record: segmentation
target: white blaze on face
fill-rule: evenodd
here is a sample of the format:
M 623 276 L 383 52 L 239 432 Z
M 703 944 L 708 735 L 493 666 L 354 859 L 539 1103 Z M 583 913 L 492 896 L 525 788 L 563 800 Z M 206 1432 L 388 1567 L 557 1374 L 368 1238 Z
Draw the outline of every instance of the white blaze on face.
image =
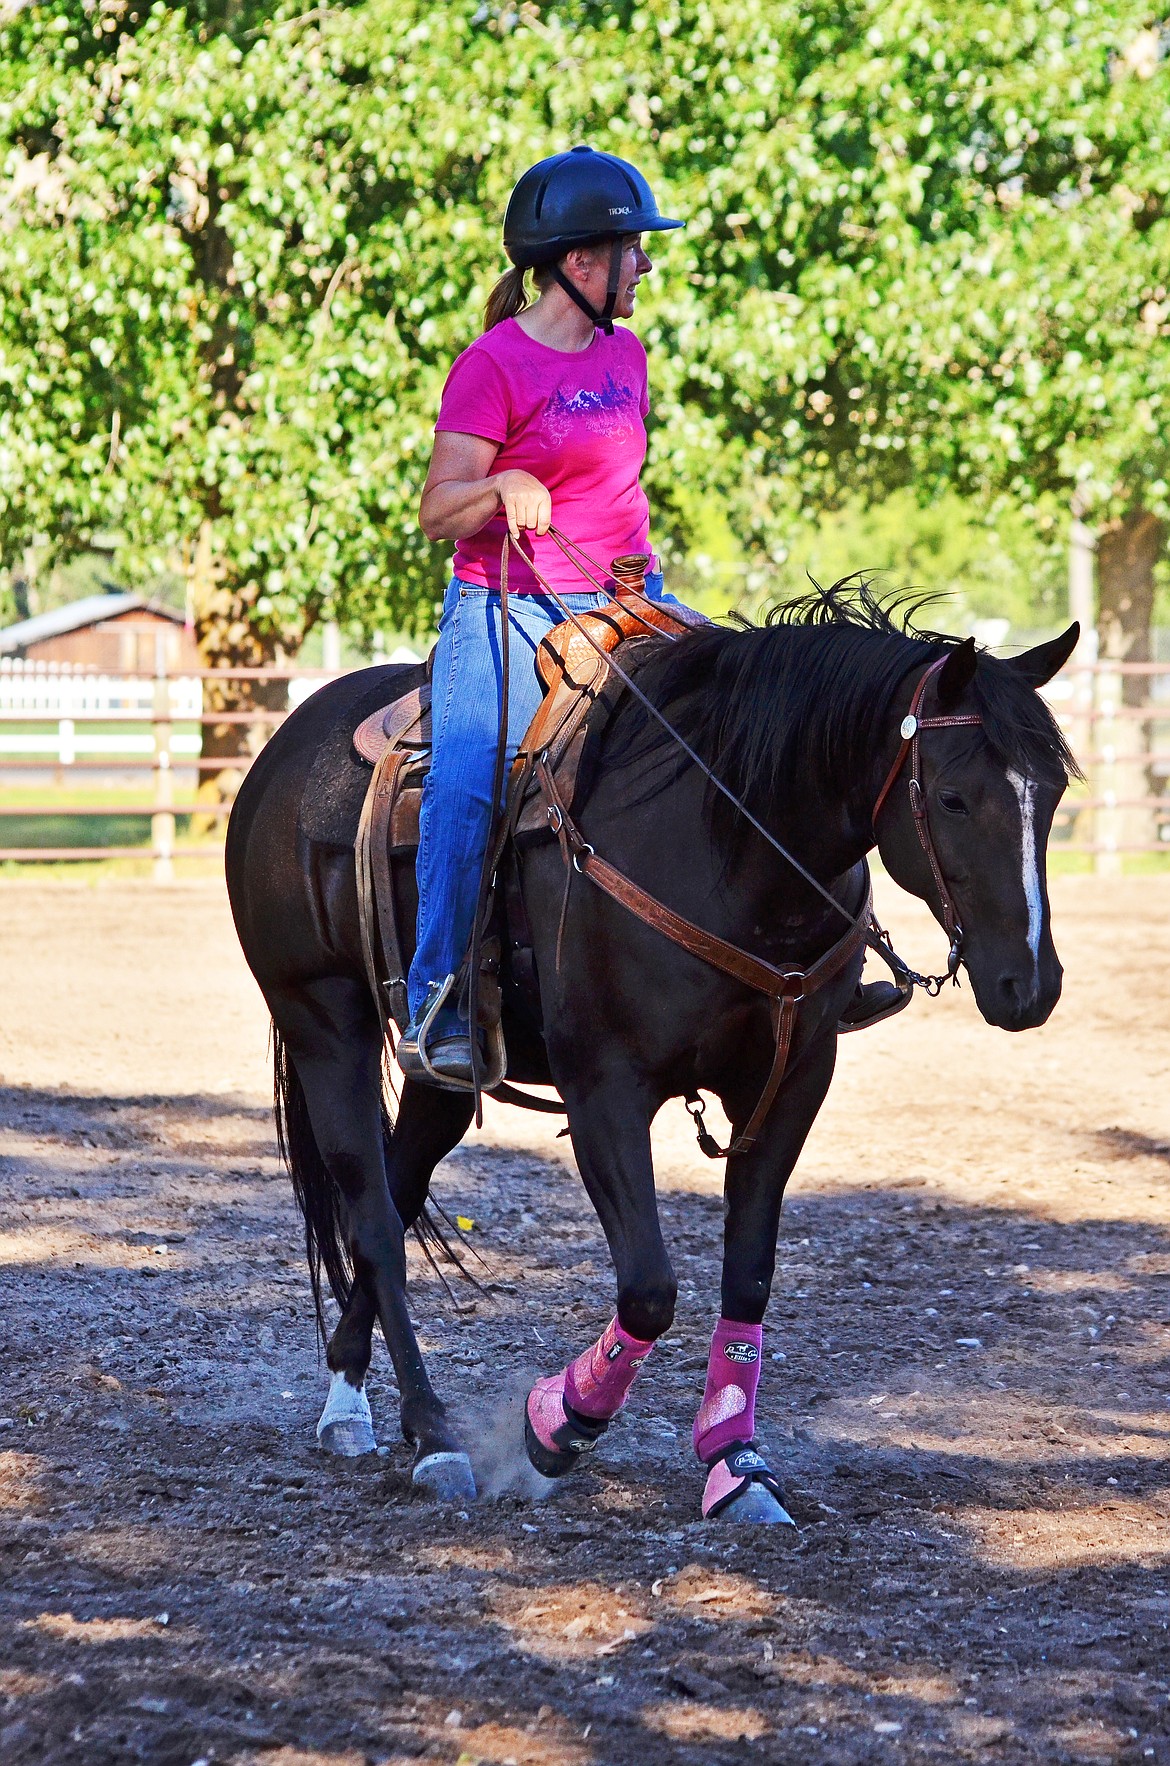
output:
M 1039 950 L 1043 919 L 1043 895 L 1037 855 L 1035 823 L 1035 784 L 1010 768 L 1006 774 L 1019 803 L 1021 816 L 1022 878 L 1028 909 L 1028 944 L 1032 953 L 1037 977 L 1039 966 Z

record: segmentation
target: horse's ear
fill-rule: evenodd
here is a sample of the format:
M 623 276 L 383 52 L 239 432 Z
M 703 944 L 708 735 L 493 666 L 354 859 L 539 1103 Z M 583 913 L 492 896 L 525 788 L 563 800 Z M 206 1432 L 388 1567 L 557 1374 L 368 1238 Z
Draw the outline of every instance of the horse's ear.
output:
M 1075 620 L 1065 632 L 1056 638 L 1009 659 L 1009 666 L 1021 674 L 1030 686 L 1037 688 L 1045 684 L 1055 676 L 1066 663 L 1077 645 L 1080 634 L 1080 624 Z
M 974 638 L 968 638 L 951 651 L 938 677 L 936 690 L 940 707 L 945 711 L 951 709 L 959 700 L 973 679 L 977 663 L 977 654 Z

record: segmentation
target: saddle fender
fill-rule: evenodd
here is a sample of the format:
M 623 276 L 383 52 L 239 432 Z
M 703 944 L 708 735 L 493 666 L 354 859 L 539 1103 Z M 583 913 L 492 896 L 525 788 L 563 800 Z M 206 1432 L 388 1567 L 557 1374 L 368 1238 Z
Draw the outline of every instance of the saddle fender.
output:
M 429 768 L 432 737 L 430 674 L 425 682 L 365 718 L 353 733 L 355 753 L 372 768 L 355 845 L 363 950 L 370 985 L 385 1021 L 392 1018 L 401 1032 L 407 1021 L 404 948 L 392 861 L 411 862 L 419 846 L 419 816 L 423 781 Z M 539 644 L 535 665 L 545 693 L 517 754 L 508 800 L 512 815 L 508 838 L 550 832 L 546 806 L 535 779 L 534 762 L 543 755 L 564 803 L 572 805 L 591 715 L 608 683 L 617 685 L 605 658 L 630 641 L 656 631 L 675 638 L 687 630 L 687 622 L 639 593 L 635 600 L 618 597 L 596 611 L 578 616 L 589 637 L 568 620 L 554 627 Z M 486 1011 L 499 1023 L 498 944 L 489 977 L 481 978 L 479 1022 Z M 522 947 L 526 928 L 516 927 Z

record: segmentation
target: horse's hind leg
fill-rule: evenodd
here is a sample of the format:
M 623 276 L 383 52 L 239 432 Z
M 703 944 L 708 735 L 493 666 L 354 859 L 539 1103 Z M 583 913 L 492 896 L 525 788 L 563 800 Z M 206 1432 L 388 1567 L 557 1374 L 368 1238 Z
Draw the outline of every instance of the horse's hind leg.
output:
M 295 1070 L 321 1166 L 321 1182 L 312 1170 L 301 1174 L 319 1191 L 324 1181 L 335 1186 L 344 1201 L 345 1233 L 356 1282 L 373 1301 L 399 1381 L 403 1435 L 416 1447 L 414 1480 L 456 1500 L 475 1496 L 470 1465 L 446 1419 L 444 1408 L 431 1386 L 407 1311 L 404 1224 L 392 1200 L 384 1152 L 381 1101 L 381 1029 L 365 985 L 338 977 L 310 984 L 297 992 L 270 997 L 273 1016 Z M 306 1215 L 333 1281 L 344 1260 L 332 1195 L 309 1194 Z M 365 1397 L 330 1356 L 333 1377 L 330 1399 L 339 1420 L 362 1420 Z M 347 1327 L 337 1346 L 337 1360 L 356 1355 L 354 1373 L 368 1364 L 368 1337 L 363 1344 L 365 1312 L 359 1303 L 342 1320 Z M 321 1422 L 328 1427 L 329 1404 Z
M 330 1390 L 316 1429 L 319 1442 L 328 1451 L 347 1457 L 356 1457 L 375 1451 L 377 1443 L 364 1387 L 372 1350 L 372 1335 L 377 1316 L 376 1299 L 363 1280 L 355 1277 L 347 1303 L 327 1345 L 327 1362 L 331 1375 Z
M 413 1225 L 425 1203 L 434 1166 L 463 1139 L 475 1109 L 470 1098 L 453 1092 L 439 1092 L 407 1082 L 404 1088 L 398 1121 L 392 1130 L 383 1116 L 383 1148 L 392 1200 L 405 1229 Z M 365 1282 L 355 1278 L 349 1299 L 327 1346 L 327 1364 L 334 1378 L 318 1429 L 318 1438 L 327 1449 L 350 1457 L 376 1450 L 376 1442 L 363 1388 L 371 1357 L 373 1328 L 378 1315 L 374 1294 Z
M 385 1152 L 390 1192 L 400 1218 L 407 1229 L 415 1223 L 426 1201 L 435 1166 L 462 1141 L 474 1116 L 474 1103 L 470 1093 L 441 1090 L 407 1080 L 403 1087 L 398 1117 L 391 1134 L 387 1134 Z

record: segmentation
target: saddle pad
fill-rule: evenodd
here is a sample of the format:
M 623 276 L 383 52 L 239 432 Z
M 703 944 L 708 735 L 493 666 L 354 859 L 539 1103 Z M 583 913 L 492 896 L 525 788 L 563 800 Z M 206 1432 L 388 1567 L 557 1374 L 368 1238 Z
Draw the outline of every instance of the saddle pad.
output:
M 353 847 L 371 770 L 353 749 L 354 728 L 376 711 L 382 717 L 387 702 L 420 685 L 424 677 L 421 665 L 382 665 L 353 673 L 328 689 L 335 702 L 332 722 L 326 725 L 303 788 L 298 813 L 298 832 L 311 842 L 341 847 Z M 296 715 L 308 712 L 314 701 L 311 697 Z

